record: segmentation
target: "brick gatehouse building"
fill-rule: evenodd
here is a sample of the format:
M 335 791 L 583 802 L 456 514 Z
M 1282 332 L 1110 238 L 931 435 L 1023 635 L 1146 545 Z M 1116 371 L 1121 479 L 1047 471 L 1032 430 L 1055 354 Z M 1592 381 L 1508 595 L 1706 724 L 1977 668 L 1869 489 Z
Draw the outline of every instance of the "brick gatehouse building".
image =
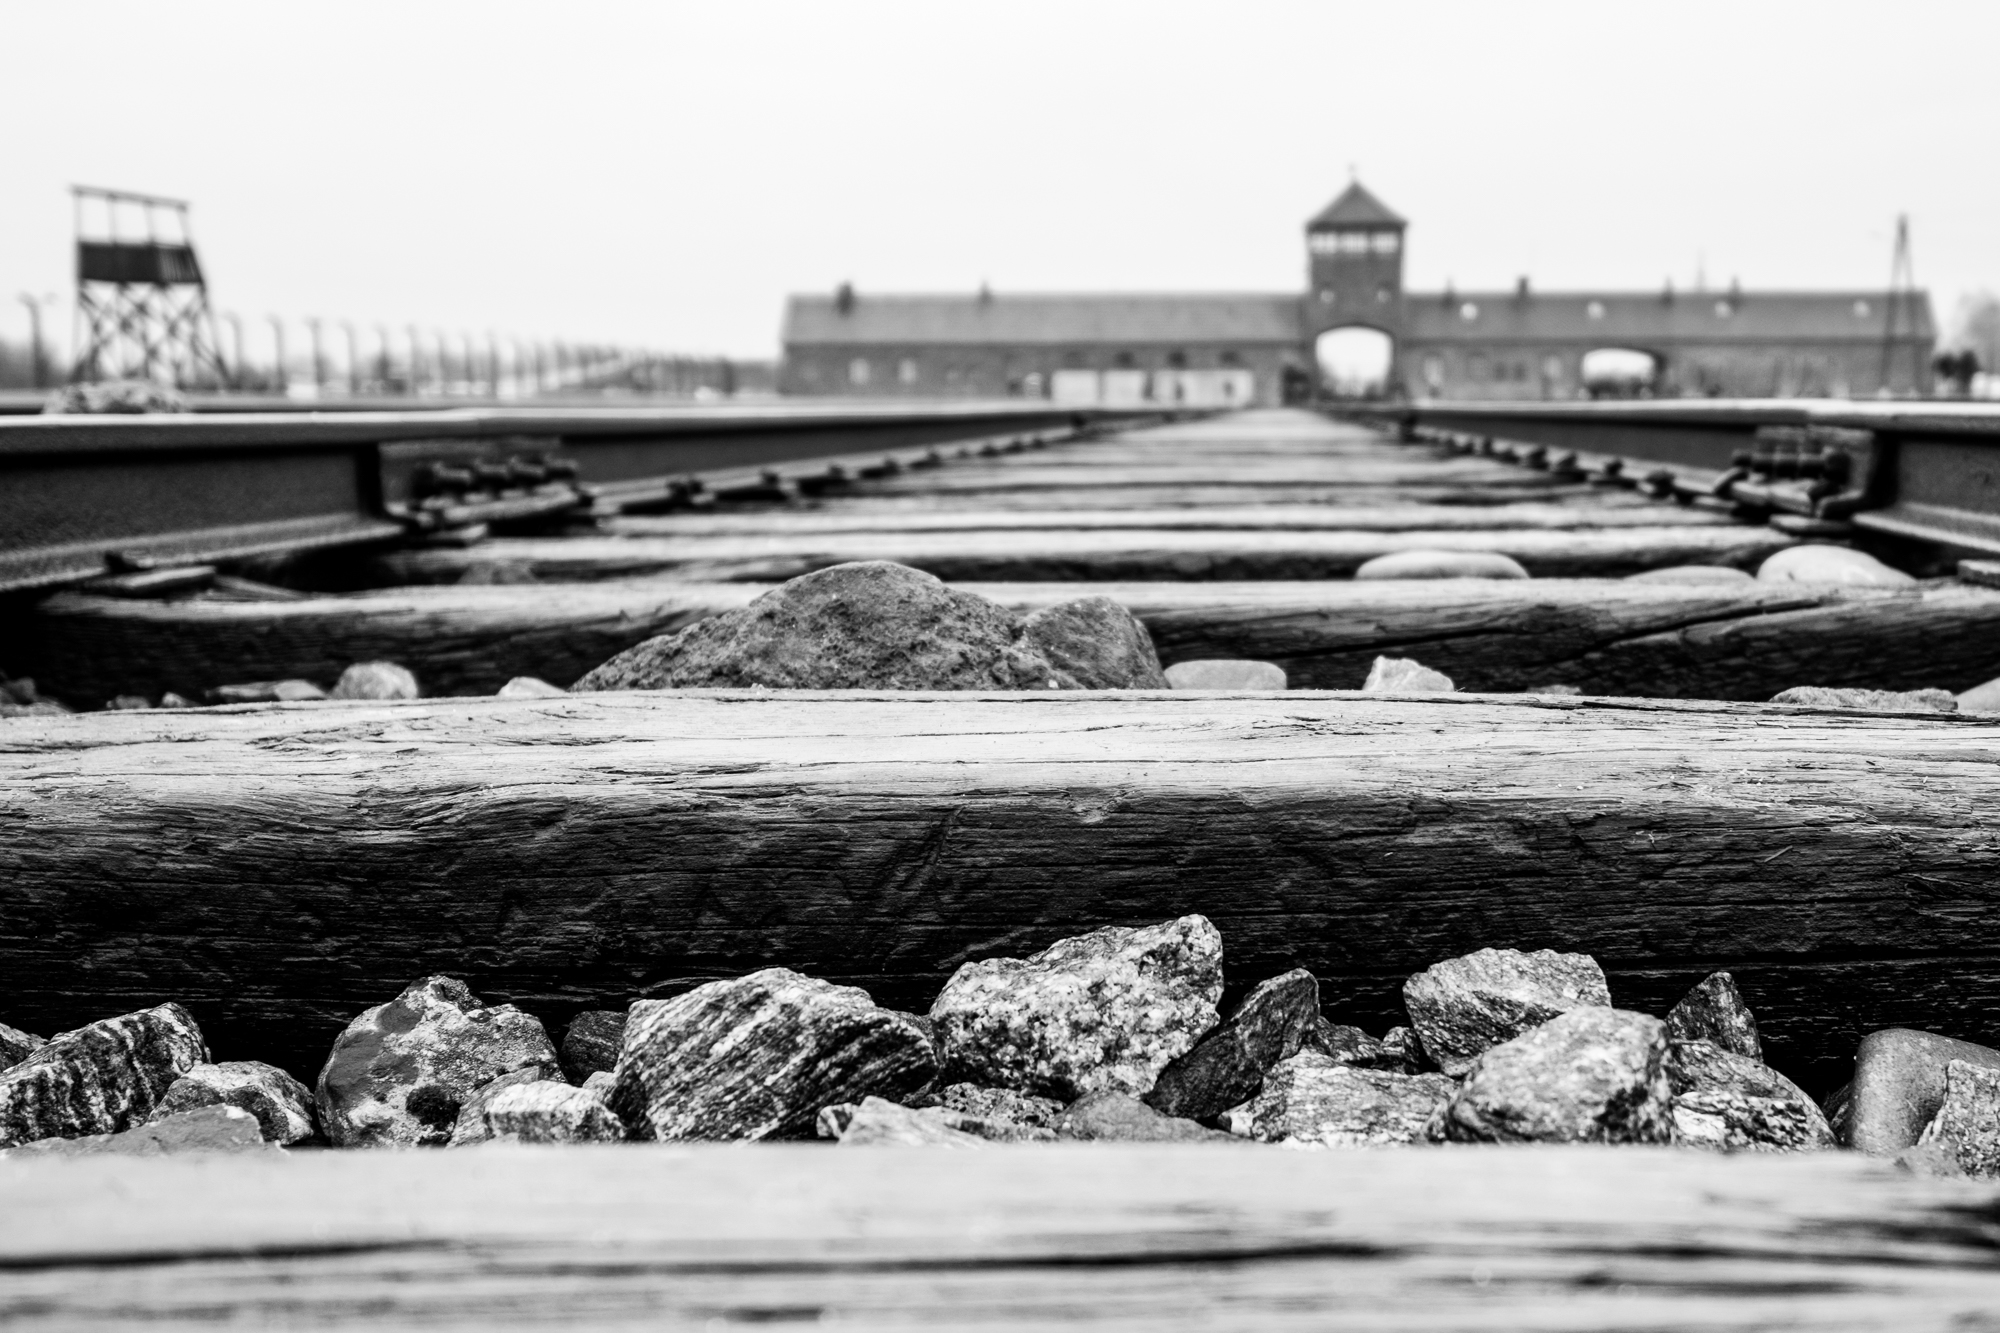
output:
M 1862 396 L 1919 391 L 1928 385 L 1934 330 L 1926 293 L 1883 291 L 1538 291 L 1524 278 L 1513 290 L 1414 292 L 1402 286 L 1407 223 L 1356 182 L 1305 225 L 1308 289 L 1283 294 L 878 294 L 851 289 L 789 298 L 782 336 L 781 392 L 804 395 L 1046 397 L 1075 402 L 1179 402 L 1193 405 L 1270 404 L 1320 393 L 1487 399 L 1570 398 L 1594 393 L 1733 396 Z

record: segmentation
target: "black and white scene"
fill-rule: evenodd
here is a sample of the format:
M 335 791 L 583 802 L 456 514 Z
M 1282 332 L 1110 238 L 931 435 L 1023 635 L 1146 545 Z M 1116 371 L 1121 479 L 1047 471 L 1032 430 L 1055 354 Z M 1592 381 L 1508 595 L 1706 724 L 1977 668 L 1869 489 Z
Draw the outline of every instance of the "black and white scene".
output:
M 0 1323 L 9 1329 L 688 1330 L 820 1326 L 919 1333 L 1626 1333 L 2000 1329 L 2000 825 L 2000 7 L 1933 0 L 1414 0 L 573 0 L 0 0 L 0 1036 Z

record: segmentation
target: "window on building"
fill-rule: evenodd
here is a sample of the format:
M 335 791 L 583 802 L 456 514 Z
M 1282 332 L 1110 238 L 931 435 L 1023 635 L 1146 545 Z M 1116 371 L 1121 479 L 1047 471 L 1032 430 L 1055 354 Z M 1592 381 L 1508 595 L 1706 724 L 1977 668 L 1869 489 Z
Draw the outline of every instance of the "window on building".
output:
M 864 358 L 855 358 L 848 365 L 848 380 L 851 386 L 860 387 L 865 386 L 870 382 L 871 369 L 868 361 Z
M 1168 354 L 1166 360 L 1167 366 L 1174 369 L 1185 369 L 1188 363 L 1188 358 L 1184 351 L 1176 349 Z
M 1445 370 L 1443 359 L 1434 353 L 1424 357 L 1422 368 L 1423 380 L 1430 391 L 1434 393 L 1440 390 L 1443 386 Z
M 1133 368 L 1135 361 L 1132 353 L 1128 351 L 1120 351 L 1114 358 L 1114 366 L 1126 369 Z
M 914 359 L 906 358 L 899 363 L 898 370 L 898 380 L 905 385 L 913 385 L 918 381 L 919 375 L 918 363 Z
M 1726 299 L 1715 301 L 1713 309 L 1715 316 L 1724 319 L 1732 317 L 1735 312 L 1732 302 Z
M 1563 378 L 1563 362 L 1559 357 L 1551 355 L 1545 358 L 1542 367 L 1543 378 L 1551 383 L 1558 382 Z
M 1853 313 L 1856 318 L 1868 318 L 1871 313 L 1871 304 L 1866 300 L 1856 300 L 1853 304 Z
M 1241 362 L 1239 354 L 1233 350 L 1226 350 L 1221 352 L 1218 358 L 1219 365 L 1227 367 L 1239 366 Z
M 1587 317 L 1592 320 L 1601 320 L 1605 317 L 1606 311 L 1603 302 L 1592 300 L 1586 306 Z
M 1318 298 L 1322 304 L 1330 307 L 1334 305 L 1336 301 L 1336 293 L 1331 289 L 1321 289 L 1318 293 Z
M 1372 233 L 1370 240 L 1370 248 L 1377 254 L 1394 254 L 1399 247 L 1399 238 L 1396 232 L 1385 230 Z
M 1308 241 L 1310 251 L 1315 254 L 1328 254 L 1334 252 L 1337 248 L 1338 243 L 1336 234 L 1331 232 L 1314 232 L 1309 234 Z
M 1459 314 L 1461 319 L 1467 322 L 1476 321 L 1480 313 L 1478 305 L 1474 302 L 1466 301 L 1459 306 Z
M 1369 247 L 1368 235 L 1362 231 L 1338 233 L 1338 250 L 1343 253 L 1365 253 Z

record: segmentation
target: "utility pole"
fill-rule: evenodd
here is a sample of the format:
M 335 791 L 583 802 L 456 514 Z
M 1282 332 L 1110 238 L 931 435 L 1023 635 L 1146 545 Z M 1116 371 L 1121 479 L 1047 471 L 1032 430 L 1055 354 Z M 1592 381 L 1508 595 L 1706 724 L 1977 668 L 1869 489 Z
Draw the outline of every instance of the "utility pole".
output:
M 287 361 L 285 332 L 282 318 L 275 314 L 267 317 L 273 329 L 274 341 L 274 371 L 275 387 L 280 396 L 289 396 L 289 372 Z
M 1884 327 L 1878 390 L 1885 397 L 1891 393 L 1899 323 L 1906 314 L 1908 327 L 1904 337 L 1909 341 L 1912 366 L 1912 392 L 1922 392 L 1925 368 L 1922 363 L 1922 352 L 1915 342 L 1917 332 L 1917 304 L 1907 214 L 1898 214 L 1896 234 Z
M 387 325 L 378 324 L 374 327 L 378 338 L 378 351 L 375 380 L 380 392 L 386 394 L 391 391 L 392 367 L 391 338 Z
M 242 317 L 236 313 L 226 313 L 221 317 L 231 326 L 234 356 L 231 362 L 233 369 L 230 379 L 231 386 L 239 390 L 243 388 L 247 367 Z
M 358 352 L 358 341 L 354 324 L 350 321 L 342 321 L 347 351 L 348 389 L 351 397 L 359 396 L 361 389 L 361 376 Z
M 23 292 L 18 298 L 27 308 L 30 321 L 30 353 L 32 385 L 38 389 L 47 387 L 48 369 L 43 340 L 42 321 L 42 304 L 55 300 L 52 294 L 39 297 Z
M 326 377 L 322 341 L 322 321 L 317 317 L 309 317 L 304 320 L 310 336 L 314 392 L 316 396 L 323 391 Z
M 424 390 L 424 378 L 419 329 L 412 323 L 406 327 L 409 345 L 409 392 L 414 396 L 420 396 Z

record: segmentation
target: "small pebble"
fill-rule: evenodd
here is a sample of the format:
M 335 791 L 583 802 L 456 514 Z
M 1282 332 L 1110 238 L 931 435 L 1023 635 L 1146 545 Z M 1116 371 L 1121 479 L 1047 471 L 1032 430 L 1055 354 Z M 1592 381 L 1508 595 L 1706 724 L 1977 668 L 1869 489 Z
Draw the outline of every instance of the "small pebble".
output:
M 1274 663 L 1243 659 L 1203 659 L 1178 663 L 1165 669 L 1165 676 L 1170 687 L 1179 690 L 1249 691 L 1279 691 L 1287 689 L 1288 679 L 1283 668 Z
M 284 680 L 241 683 L 218 686 L 208 690 L 209 699 L 218 704 L 313 701 L 327 699 L 327 692 L 314 683 L 303 680 Z
M 1526 569 L 1511 557 L 1494 552 L 1427 550 L 1411 550 L 1387 554 L 1370 559 L 1357 568 L 1353 576 L 1357 580 L 1386 580 L 1463 578 L 1517 580 L 1531 578 Z
M 1757 576 L 1758 581 L 1794 582 L 1878 586 L 1908 586 L 1917 583 L 1914 578 L 1863 552 L 1844 547 L 1827 545 L 1804 545 L 1786 549 L 1771 556 L 1760 566 Z
M 506 682 L 495 694 L 500 698 L 532 698 L 565 696 L 568 692 L 541 679 L 529 676 L 517 676 Z
M 330 694 L 330 698 L 350 700 L 394 700 L 415 699 L 421 696 L 416 679 L 406 668 L 391 662 L 355 663 L 346 668 Z
M 1455 685 L 1451 678 L 1442 673 L 1425 667 L 1412 659 L 1377 656 L 1361 689 L 1366 692 L 1403 693 L 1455 692 Z
M 1624 581 L 1642 583 L 1676 585 L 1744 584 L 1754 582 L 1753 577 L 1745 571 L 1723 566 L 1690 565 L 1661 568 L 1627 576 Z

